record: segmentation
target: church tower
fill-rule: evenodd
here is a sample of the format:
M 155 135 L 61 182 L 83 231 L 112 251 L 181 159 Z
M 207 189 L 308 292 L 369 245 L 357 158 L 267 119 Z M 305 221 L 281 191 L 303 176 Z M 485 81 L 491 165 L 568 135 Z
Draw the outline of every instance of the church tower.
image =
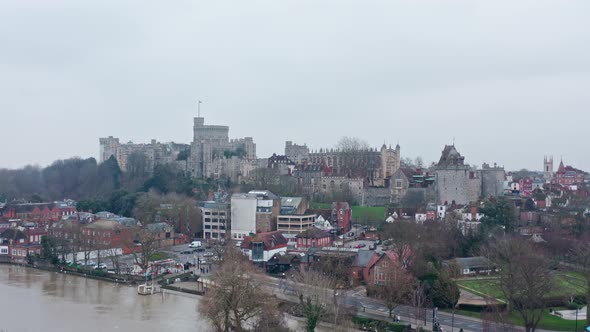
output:
M 550 181 L 553 177 L 554 174 L 553 169 L 554 171 L 553 162 L 553 157 L 551 156 L 545 156 L 544 159 L 543 172 L 545 180 Z

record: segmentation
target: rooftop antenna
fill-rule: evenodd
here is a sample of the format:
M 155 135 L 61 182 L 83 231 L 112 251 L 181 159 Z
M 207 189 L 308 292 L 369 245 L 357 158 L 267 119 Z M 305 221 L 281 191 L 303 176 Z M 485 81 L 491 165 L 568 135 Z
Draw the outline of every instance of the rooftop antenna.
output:
M 198 102 L 198 116 L 200 119 L 200 107 L 202 102 L 200 99 Z
M 453 146 L 455 146 L 455 137 L 453 137 Z

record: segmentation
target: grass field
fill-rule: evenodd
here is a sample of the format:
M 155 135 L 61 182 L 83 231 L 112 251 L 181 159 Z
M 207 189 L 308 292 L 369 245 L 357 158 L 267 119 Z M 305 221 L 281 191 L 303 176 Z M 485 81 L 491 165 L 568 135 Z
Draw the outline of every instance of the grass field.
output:
M 555 286 L 553 290 L 549 295 L 553 297 L 565 297 L 573 295 L 585 295 L 587 288 L 585 280 L 581 279 L 579 275 L 570 272 L 566 273 L 559 272 L 554 275 Z M 458 282 L 459 286 L 478 295 L 486 297 L 487 296 L 503 301 L 505 300 L 497 280 L 491 279 L 486 279 L 484 280 L 459 280 Z
M 354 222 L 383 222 L 386 217 L 386 207 L 376 207 L 356 206 L 352 206 L 352 218 Z M 310 202 L 310 208 L 317 209 L 330 209 L 332 204 L 326 203 L 322 203 Z
M 558 331 L 575 331 L 576 325 L 576 321 L 565 320 L 558 317 L 550 314 L 549 312 L 545 312 L 539 324 L 538 328 L 540 329 Z M 469 317 L 481 319 L 481 314 L 480 312 L 464 310 L 456 310 L 455 314 Z M 523 321 L 521 317 L 516 313 L 514 313 L 511 318 L 513 324 L 518 325 L 523 325 Z M 585 320 L 578 320 L 578 331 L 583 331 L 585 327 Z M 450 310 L 443 310 L 445 311 L 450 313 Z

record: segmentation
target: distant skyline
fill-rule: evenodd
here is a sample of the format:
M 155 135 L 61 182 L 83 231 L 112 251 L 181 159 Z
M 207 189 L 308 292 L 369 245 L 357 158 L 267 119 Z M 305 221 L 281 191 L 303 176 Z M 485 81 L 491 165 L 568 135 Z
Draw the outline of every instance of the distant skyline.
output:
M 76 156 L 98 158 L 98 137 L 113 136 L 143 144 L 153 139 L 190 144 L 198 100 L 202 100 L 201 113 L 207 124 L 230 125 L 230 138 L 254 136 L 259 158 L 283 152 L 287 140 L 316 149 L 333 147 L 341 136 L 359 137 L 374 147 L 400 143 L 402 158 L 421 156 L 426 163 L 437 162 L 444 145 L 454 143 L 467 163 L 480 166 L 484 162 L 505 166 L 507 170 L 541 170 L 544 155 L 553 155 L 556 169 L 562 156 L 566 165 L 590 171 L 590 157 L 582 126 L 590 121 L 590 59 L 590 23 L 586 18 L 590 5 L 588 1 L 420 1 L 268 1 L 255 2 L 181 1 L 172 4 L 140 1 L 103 1 L 90 5 L 76 1 L 25 1 L 0 3 L 0 69 L 1 167 L 15 168 L 30 164 L 45 166 L 55 160 Z

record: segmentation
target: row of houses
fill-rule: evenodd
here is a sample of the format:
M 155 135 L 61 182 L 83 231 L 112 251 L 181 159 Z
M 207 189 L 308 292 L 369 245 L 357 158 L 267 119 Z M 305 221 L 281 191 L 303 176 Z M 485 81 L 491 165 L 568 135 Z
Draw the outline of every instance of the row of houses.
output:
M 298 270 L 317 269 L 329 269 L 333 266 L 339 266 L 339 274 L 352 285 L 363 283 L 367 285 L 378 285 L 388 280 L 387 272 L 392 264 L 402 266 L 402 262 L 393 251 L 385 251 L 381 252 L 352 248 L 334 247 L 332 237 L 329 233 L 316 228 L 312 228 L 297 235 L 295 246 L 290 246 L 288 241 L 279 231 L 260 233 L 245 237 L 240 246 L 242 252 L 252 263 L 265 268 L 267 272 L 275 274 L 285 273 L 292 269 Z

